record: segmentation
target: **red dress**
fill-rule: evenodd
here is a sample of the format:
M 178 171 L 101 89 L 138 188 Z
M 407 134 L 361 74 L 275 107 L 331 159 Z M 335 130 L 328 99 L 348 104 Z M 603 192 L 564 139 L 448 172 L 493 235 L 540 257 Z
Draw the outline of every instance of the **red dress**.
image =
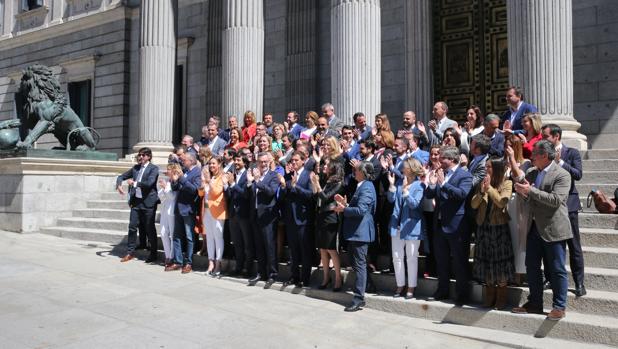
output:
M 543 139 L 543 135 L 544 134 L 540 133 L 539 134 L 535 136 L 528 141 L 524 144 L 523 143 L 522 149 L 524 158 L 529 159 L 531 158 L 532 151 L 535 143 Z
M 254 123 L 249 126 L 245 127 L 242 128 L 242 133 L 243 141 L 248 144 L 253 138 L 256 134 L 256 127 L 257 127 L 256 123 Z

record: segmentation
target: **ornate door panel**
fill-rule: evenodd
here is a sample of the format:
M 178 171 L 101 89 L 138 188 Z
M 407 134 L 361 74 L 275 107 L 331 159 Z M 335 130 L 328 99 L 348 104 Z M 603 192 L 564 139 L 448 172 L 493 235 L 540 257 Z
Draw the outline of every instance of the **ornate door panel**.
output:
M 444 100 L 449 106 L 449 117 L 459 120 L 465 120 L 465 114 L 468 107 L 473 104 L 480 106 L 484 113 L 500 113 L 505 110 L 505 92 L 508 85 L 508 68 L 506 10 L 505 0 L 440 0 L 434 2 L 434 23 L 435 95 L 437 100 Z

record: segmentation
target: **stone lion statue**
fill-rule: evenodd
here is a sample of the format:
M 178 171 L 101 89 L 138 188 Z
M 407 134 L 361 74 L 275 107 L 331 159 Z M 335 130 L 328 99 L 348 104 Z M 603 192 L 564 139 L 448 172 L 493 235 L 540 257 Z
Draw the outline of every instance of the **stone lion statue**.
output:
M 94 150 L 97 143 L 94 138 L 91 129 L 84 126 L 81 120 L 68 104 L 66 94 L 60 88 L 58 81 L 49 68 L 42 65 L 35 64 L 25 69 L 22 77 L 18 95 L 21 100 L 18 112 L 22 126 L 30 130 L 26 138 L 16 144 L 16 148 L 31 148 L 36 141 L 43 135 L 52 132 L 65 149 L 76 150 Z

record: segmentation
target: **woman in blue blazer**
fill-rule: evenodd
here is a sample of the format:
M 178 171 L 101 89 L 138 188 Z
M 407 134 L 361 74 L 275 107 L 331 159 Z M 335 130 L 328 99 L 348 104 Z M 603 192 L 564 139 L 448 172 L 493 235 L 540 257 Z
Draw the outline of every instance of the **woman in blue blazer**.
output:
M 423 183 L 420 179 L 425 173 L 419 161 L 413 158 L 407 158 L 403 164 L 403 171 L 404 177 L 402 186 L 395 186 L 395 174 L 389 173 L 390 188 L 386 198 L 395 205 L 390 221 L 389 228 L 392 245 L 392 254 L 397 286 L 394 297 L 398 297 L 403 294 L 406 281 L 403 262 L 405 253 L 407 265 L 408 285 L 405 294 L 405 299 L 412 299 L 414 290 L 417 285 L 417 279 L 419 248 L 421 241 L 425 239 L 423 216 L 423 208 L 421 204 L 423 199 L 424 187 Z

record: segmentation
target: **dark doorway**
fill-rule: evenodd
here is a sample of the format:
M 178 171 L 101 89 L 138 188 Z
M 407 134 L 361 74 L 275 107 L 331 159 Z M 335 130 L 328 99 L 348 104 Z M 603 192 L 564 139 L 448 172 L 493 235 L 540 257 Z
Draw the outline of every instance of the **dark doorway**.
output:
M 83 80 L 85 81 L 69 82 L 68 87 L 69 100 L 70 106 L 77 115 L 81 119 L 84 126 L 91 126 L 91 80 Z

